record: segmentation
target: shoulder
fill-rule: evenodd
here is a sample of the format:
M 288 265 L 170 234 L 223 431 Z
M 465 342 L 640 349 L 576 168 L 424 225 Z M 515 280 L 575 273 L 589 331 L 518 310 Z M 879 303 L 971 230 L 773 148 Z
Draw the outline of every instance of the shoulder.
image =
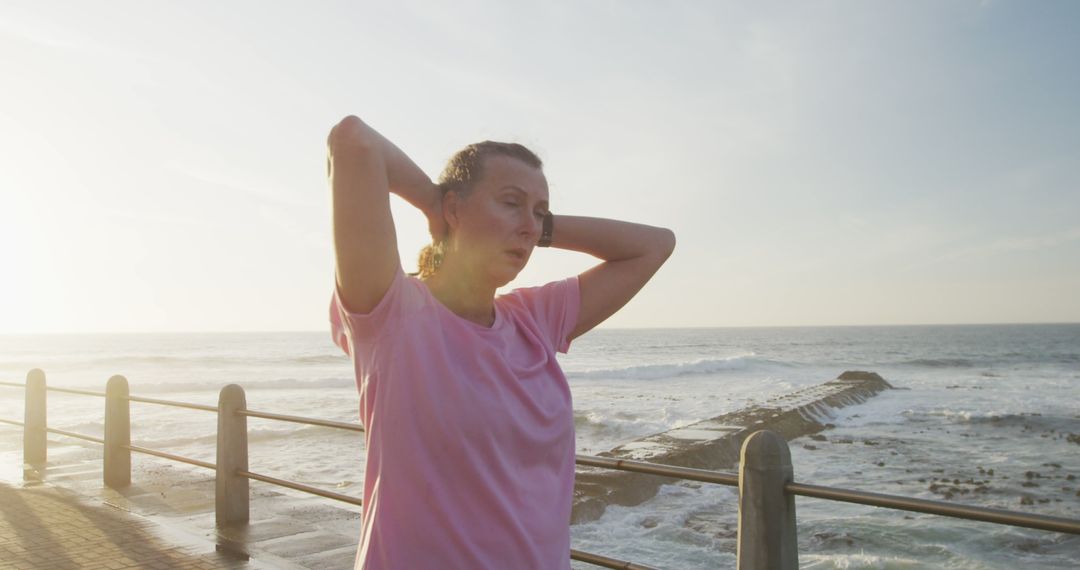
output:
M 550 282 L 539 286 L 518 288 L 497 298 L 497 302 L 515 321 L 532 323 L 531 328 L 536 328 L 558 351 L 565 352 L 569 345 L 568 333 L 572 330 L 576 322 L 580 306 L 580 290 L 577 276 Z
M 353 351 L 346 347 L 347 338 L 354 342 L 372 343 L 399 330 L 401 322 L 415 317 L 433 304 L 434 300 L 425 284 L 415 277 L 403 274 L 400 268 L 383 297 L 369 312 L 363 313 L 351 310 L 341 300 L 339 290 L 335 290 L 332 300 L 330 315 L 333 337 L 338 344 L 348 353 Z
M 400 283 L 406 302 L 418 307 L 432 304 L 435 300 L 426 284 L 415 275 L 411 274 L 403 274 Z
M 566 278 L 549 282 L 541 285 L 516 288 L 496 298 L 505 302 L 523 304 L 534 303 L 540 301 L 547 301 L 566 295 L 578 287 L 578 276 L 572 276 Z

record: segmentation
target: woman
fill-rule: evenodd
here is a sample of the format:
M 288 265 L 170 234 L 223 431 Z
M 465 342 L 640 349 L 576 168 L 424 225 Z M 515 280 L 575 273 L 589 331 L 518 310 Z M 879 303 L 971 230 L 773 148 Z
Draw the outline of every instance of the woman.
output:
M 605 219 L 552 215 L 548 208 L 548 189 L 539 158 L 520 145 L 488 142 L 469 146 L 451 159 L 436 186 L 402 151 L 362 121 L 350 115 L 330 130 L 328 152 L 336 259 L 336 290 L 330 312 L 335 340 L 353 359 L 360 396 L 360 419 L 365 426 L 366 454 L 361 539 L 356 568 L 569 569 L 569 523 L 573 491 L 575 446 L 570 391 L 554 355 L 626 304 L 669 257 L 676 241 L 670 230 Z M 538 244 L 588 253 L 604 261 L 581 275 L 496 297 L 495 291 L 516 277 Z M 406 276 L 401 268 L 388 193 L 394 192 L 425 213 L 434 242 L 421 255 L 419 277 Z

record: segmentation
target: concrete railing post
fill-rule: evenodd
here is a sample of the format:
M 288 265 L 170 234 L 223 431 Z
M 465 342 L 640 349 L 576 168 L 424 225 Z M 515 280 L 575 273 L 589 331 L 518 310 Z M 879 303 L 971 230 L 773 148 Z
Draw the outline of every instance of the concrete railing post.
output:
M 38 369 L 34 369 L 28 372 L 25 386 L 24 417 L 24 463 L 37 467 L 43 467 L 47 461 L 46 418 L 47 405 L 46 400 L 46 383 L 44 371 Z
M 784 492 L 784 485 L 794 479 L 789 447 L 783 437 L 771 431 L 759 431 L 750 435 L 743 444 L 740 459 L 740 485 L 737 566 L 738 570 L 798 570 L 798 551 L 794 496 Z
M 104 485 L 116 489 L 127 487 L 131 484 L 130 418 L 129 388 L 126 378 L 118 374 L 109 379 L 106 389 L 105 424 L 104 429 Z
M 220 527 L 249 523 L 249 482 L 247 478 L 237 474 L 238 471 L 248 471 L 247 417 L 236 412 L 246 409 L 246 396 L 241 386 L 234 384 L 223 387 L 219 395 L 216 470 L 216 524 Z

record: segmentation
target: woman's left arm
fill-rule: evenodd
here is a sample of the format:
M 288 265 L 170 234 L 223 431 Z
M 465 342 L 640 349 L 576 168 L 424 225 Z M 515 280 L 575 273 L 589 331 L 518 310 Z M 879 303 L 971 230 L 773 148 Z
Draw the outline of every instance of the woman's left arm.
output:
M 557 215 L 553 217 L 552 247 L 587 253 L 603 260 L 600 264 L 579 275 L 581 302 L 577 324 L 570 335 L 570 339 L 578 337 L 601 323 L 629 302 L 671 255 L 676 243 L 675 234 L 668 229 L 608 219 Z

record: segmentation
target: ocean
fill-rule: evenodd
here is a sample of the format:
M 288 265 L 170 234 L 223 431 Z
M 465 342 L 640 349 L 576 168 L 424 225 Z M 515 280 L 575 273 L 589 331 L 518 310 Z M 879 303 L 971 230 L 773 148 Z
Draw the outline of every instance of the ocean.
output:
M 796 481 L 1080 519 L 1080 324 L 996 325 L 598 330 L 580 338 L 560 360 L 573 390 L 578 452 L 592 455 L 648 434 L 689 424 L 835 378 L 845 370 L 874 370 L 896 387 L 861 404 L 832 411 L 831 429 L 790 442 Z M 0 380 L 22 382 L 30 368 L 43 368 L 50 385 L 102 391 L 109 376 L 122 373 L 129 380 L 131 394 L 214 405 L 221 387 L 232 382 L 244 386 L 251 409 L 356 422 L 357 398 L 350 363 L 324 332 L 292 333 L 148 334 L 0 336 Z M 796 499 L 802 568 L 930 568 L 995 569 L 1080 567 L 1080 537 L 811 499 Z M 571 527 L 573 547 L 661 568 L 703 569 L 734 566 L 737 494 L 733 488 L 694 483 L 665 485 L 655 498 L 634 507 L 610 506 L 601 519 Z M 360 496 L 364 453 L 361 436 L 340 430 L 250 419 L 251 470 Z M 132 443 L 214 462 L 215 414 L 133 403 Z M 99 436 L 103 433 L 102 399 L 49 393 L 49 426 Z M 0 387 L 0 418 L 21 419 L 23 402 L 20 390 Z M 21 441 L 21 429 L 0 424 L 0 441 L 8 448 Z

